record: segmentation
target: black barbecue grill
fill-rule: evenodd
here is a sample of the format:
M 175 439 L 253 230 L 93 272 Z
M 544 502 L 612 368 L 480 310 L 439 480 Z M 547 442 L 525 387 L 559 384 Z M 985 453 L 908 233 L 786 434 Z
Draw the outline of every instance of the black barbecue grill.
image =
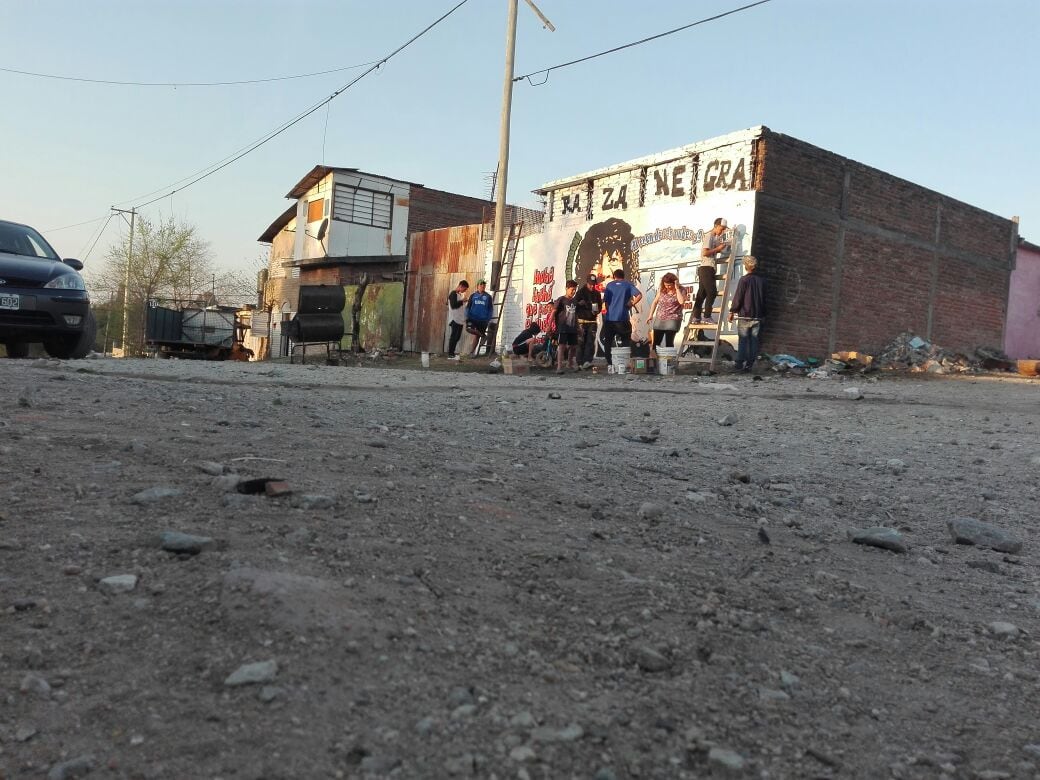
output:
M 345 329 L 342 312 L 345 306 L 345 294 L 343 286 L 333 285 L 309 285 L 299 287 L 299 300 L 297 314 L 285 325 L 285 333 L 290 340 L 289 354 L 291 363 L 297 346 L 301 349 L 302 362 L 306 362 L 306 346 L 324 346 L 327 353 L 327 359 L 331 360 L 333 350 L 340 353 L 340 343 L 344 335 Z

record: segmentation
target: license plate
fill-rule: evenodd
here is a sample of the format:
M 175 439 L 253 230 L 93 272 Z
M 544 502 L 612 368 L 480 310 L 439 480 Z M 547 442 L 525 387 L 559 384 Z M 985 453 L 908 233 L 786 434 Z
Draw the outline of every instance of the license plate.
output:
M 15 310 L 20 309 L 20 295 L 8 294 L 6 295 L 0 295 L 0 309 Z

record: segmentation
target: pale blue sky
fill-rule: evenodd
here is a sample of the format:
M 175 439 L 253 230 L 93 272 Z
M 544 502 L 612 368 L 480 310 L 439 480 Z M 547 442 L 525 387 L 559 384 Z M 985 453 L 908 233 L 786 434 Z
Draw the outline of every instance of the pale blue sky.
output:
M 774 0 L 762 6 L 633 49 L 552 73 L 547 83 L 515 85 L 509 191 L 510 202 L 533 204 L 531 190 L 547 181 L 761 124 L 1007 217 L 1021 215 L 1021 235 L 1040 242 L 1038 54 L 1040 2 L 1032 0 Z M 255 239 L 288 205 L 283 195 L 316 163 L 359 168 L 474 196 L 486 195 L 485 175 L 496 167 L 506 0 L 470 0 L 459 11 L 384 67 L 332 101 L 322 157 L 327 112 L 322 109 L 258 151 L 182 193 L 147 208 L 146 215 L 172 213 L 197 225 L 223 267 L 251 269 L 263 249 Z M 245 146 L 345 84 L 357 71 L 269 84 L 228 87 L 124 87 L 35 78 L 0 71 L 0 92 L 6 106 L 0 126 L 0 216 L 40 227 L 64 256 L 84 257 L 101 222 L 57 232 L 58 227 L 107 215 L 110 204 L 131 205 Z M 0 67 L 111 80 L 176 82 L 256 79 L 322 70 L 380 59 L 455 4 L 453 0 L 94 0 L 0 0 L 0 25 L 5 31 Z M 521 1 L 516 63 L 521 75 L 738 7 L 746 0 L 538 0 L 558 31 L 545 31 Z M 95 264 L 125 226 L 113 220 L 87 264 Z

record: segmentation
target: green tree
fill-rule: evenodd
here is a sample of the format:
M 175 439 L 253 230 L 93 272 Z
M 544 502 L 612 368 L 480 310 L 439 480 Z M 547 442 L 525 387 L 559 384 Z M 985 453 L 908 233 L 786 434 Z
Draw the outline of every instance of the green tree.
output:
M 171 216 L 152 220 L 138 213 L 136 217 L 132 253 L 129 232 L 108 249 L 101 267 L 88 278 L 88 285 L 99 304 L 106 301 L 112 302 L 106 323 L 109 345 L 119 345 L 122 339 L 124 306 L 123 285 L 128 280 L 126 300 L 127 343 L 123 347 L 126 354 L 140 354 L 144 348 L 145 315 L 148 301 L 155 298 L 162 305 L 213 305 L 217 303 L 238 304 L 246 292 L 255 300 L 255 285 L 238 272 L 217 270 L 209 244 L 199 236 L 195 226 Z

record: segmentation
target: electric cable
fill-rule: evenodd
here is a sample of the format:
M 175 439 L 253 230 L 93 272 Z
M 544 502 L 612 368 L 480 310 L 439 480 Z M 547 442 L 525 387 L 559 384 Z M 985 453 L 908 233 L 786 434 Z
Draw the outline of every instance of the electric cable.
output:
M 207 87 L 249 85 L 315 77 L 360 68 L 373 64 L 375 60 L 363 63 L 309 73 L 254 79 L 207 82 L 145 82 L 99 79 L 52 74 L 0 67 L 0 72 L 56 80 L 118 86 L 163 87 Z
M 84 256 L 82 249 L 80 253 L 81 259 L 85 262 L 93 251 L 101 237 L 107 228 L 111 220 L 115 216 L 115 212 L 112 211 L 94 238 L 89 250 L 88 250 Z M 88 239 L 89 244 L 90 239 Z
M 174 183 L 188 182 L 165 194 L 138 205 L 134 208 L 140 209 L 190 187 L 216 173 L 259 148 L 315 112 L 371 73 L 377 70 L 392 58 L 418 40 L 468 2 L 468 0 L 461 0 L 457 4 L 406 42 L 373 64 L 361 73 L 327 97 L 235 154 L 220 163 L 204 168 L 196 174 Z
M 57 232 L 98 222 L 106 219 L 110 215 L 105 215 L 92 219 L 56 228 L 51 228 L 41 231 L 47 234 Z
M 758 0 L 758 1 L 732 10 L 699 20 L 683 26 L 636 41 L 618 46 L 607 50 L 561 64 L 537 70 L 518 77 L 514 77 L 513 81 L 529 80 L 533 76 L 544 73 L 546 78 L 537 84 L 529 81 L 533 86 L 540 86 L 546 82 L 551 71 L 582 63 L 590 60 L 659 39 L 690 28 L 756 7 L 771 0 Z

